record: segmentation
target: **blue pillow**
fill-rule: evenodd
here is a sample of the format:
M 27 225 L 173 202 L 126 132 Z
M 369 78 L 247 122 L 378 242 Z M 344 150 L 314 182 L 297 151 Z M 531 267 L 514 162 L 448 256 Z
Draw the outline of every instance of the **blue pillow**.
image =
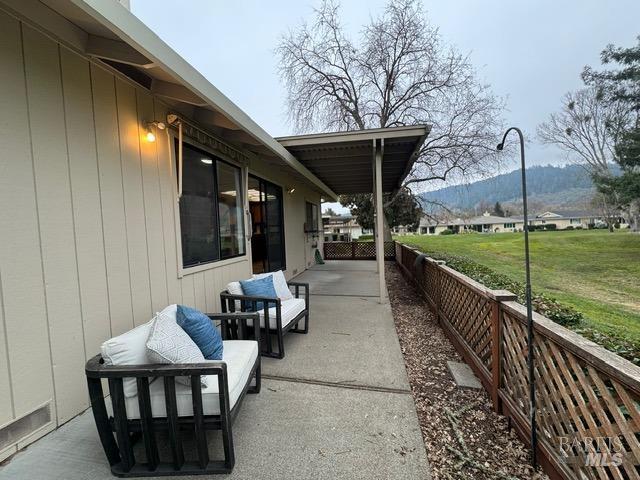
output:
M 222 360 L 223 354 L 223 342 L 220 334 L 213 324 L 209 317 L 203 313 L 195 309 L 178 304 L 176 316 L 177 323 L 189 336 L 201 351 L 205 359 L 212 360 Z
M 277 295 L 273 281 L 273 276 L 271 275 L 266 277 L 257 279 L 247 280 L 241 280 L 240 282 L 244 295 L 262 297 L 277 298 Z M 257 302 L 256 305 L 257 310 L 262 310 L 264 306 L 263 302 Z M 253 306 L 248 304 L 247 311 L 251 311 Z

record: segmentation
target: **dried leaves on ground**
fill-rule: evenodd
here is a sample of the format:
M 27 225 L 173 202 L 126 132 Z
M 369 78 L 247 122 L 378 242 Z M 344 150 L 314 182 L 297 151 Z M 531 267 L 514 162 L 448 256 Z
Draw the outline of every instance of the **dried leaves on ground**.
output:
M 484 390 L 459 388 L 454 382 L 445 362 L 462 360 L 437 323 L 433 314 L 414 286 L 405 280 L 396 265 L 391 263 L 386 266 L 387 283 L 392 311 L 414 398 L 433 480 L 471 478 L 480 480 L 487 479 L 522 479 L 541 478 L 533 473 L 528 461 L 528 451 L 510 428 L 506 418 L 493 412 L 490 398 Z

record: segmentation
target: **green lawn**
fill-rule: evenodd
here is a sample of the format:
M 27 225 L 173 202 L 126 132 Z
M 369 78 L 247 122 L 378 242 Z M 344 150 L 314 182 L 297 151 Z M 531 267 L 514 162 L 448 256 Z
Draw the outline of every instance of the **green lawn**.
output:
M 573 307 L 584 315 L 586 325 L 606 333 L 621 335 L 635 343 L 640 342 L 640 236 L 626 231 L 609 232 L 604 230 L 534 232 L 530 233 L 531 264 L 533 290 L 549 294 L 565 304 Z M 405 236 L 396 238 L 401 242 L 413 245 L 428 253 L 447 253 L 466 257 L 506 275 L 515 280 L 524 282 L 524 272 L 523 233 L 499 233 L 438 236 Z

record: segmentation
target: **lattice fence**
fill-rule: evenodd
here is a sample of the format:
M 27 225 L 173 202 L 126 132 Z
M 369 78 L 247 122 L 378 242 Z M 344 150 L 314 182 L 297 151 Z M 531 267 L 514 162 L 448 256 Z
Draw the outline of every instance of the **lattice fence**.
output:
M 439 286 L 440 291 L 439 312 L 440 316 L 460 337 L 464 343 L 476 357 L 479 362 L 489 373 L 492 367 L 491 348 L 492 350 L 491 320 L 492 308 L 490 299 L 484 291 L 474 288 L 461 275 L 447 267 L 442 267 L 439 272 L 440 281 Z
M 396 242 L 393 241 L 389 242 L 385 242 L 384 245 L 384 251 L 385 259 L 390 260 L 396 259 L 395 258 L 395 243 Z
M 375 242 L 366 242 L 324 242 L 324 260 L 372 260 L 376 258 L 376 251 Z M 384 246 L 385 260 L 393 260 L 395 257 L 395 242 L 385 242 Z
M 376 247 L 374 242 L 351 242 L 354 249 L 354 259 L 375 259 L 376 251 Z
M 353 255 L 353 250 L 351 242 L 324 242 L 324 259 L 329 260 L 352 259 Z
M 640 368 L 542 316 L 534 314 L 536 360 L 535 364 L 539 450 L 542 465 L 552 478 L 593 479 L 640 479 Z M 490 290 L 469 278 L 429 258 L 416 265 L 419 252 L 399 243 L 396 247 L 396 260 L 405 275 L 416 283 L 435 311 L 444 330 L 489 391 L 497 411 L 512 418 L 517 431 L 525 442 L 530 436 L 526 320 L 526 308 L 514 301 L 515 296 L 507 292 Z
M 400 257 L 401 259 L 401 264 L 407 271 L 412 272 L 413 270 L 413 265 L 418 254 L 416 251 L 404 247 L 400 244 L 397 244 L 398 248 L 401 253 Z
M 438 280 L 438 264 L 432 260 L 428 260 L 423 263 L 423 275 L 421 284 L 426 297 L 432 308 L 436 308 L 437 302 L 440 302 L 441 291 Z
M 601 358 L 588 358 L 578 350 L 574 354 L 573 347 L 581 338 L 569 331 L 566 336 L 551 338 L 541 329 L 536 329 L 535 344 L 536 360 L 535 364 L 538 434 L 546 449 L 556 452 L 559 458 L 577 477 L 604 479 L 616 478 L 639 479 L 640 447 L 640 394 L 637 389 L 627 386 L 625 382 L 635 383 L 634 379 L 628 377 L 626 370 L 612 368 Z M 526 356 L 522 355 L 526 348 L 526 314 L 518 304 L 512 306 L 506 305 L 502 312 L 502 333 L 504 354 L 502 364 L 503 396 L 521 416 L 521 422 L 528 422 L 528 389 Z M 585 450 L 584 439 L 594 439 L 598 450 L 590 455 Z M 609 463 L 598 467 L 586 467 L 589 461 Z M 554 331 L 556 324 L 550 324 Z M 614 465 L 619 458 L 620 465 Z

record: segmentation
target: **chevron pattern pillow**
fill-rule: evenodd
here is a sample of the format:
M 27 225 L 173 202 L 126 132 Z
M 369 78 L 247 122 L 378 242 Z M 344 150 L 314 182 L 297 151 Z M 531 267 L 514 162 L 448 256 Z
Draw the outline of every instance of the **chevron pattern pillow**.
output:
M 177 324 L 175 320 L 163 314 L 158 313 L 151 327 L 150 333 L 146 344 L 147 352 L 147 356 L 150 362 L 164 364 L 176 364 L 205 363 L 204 356 L 198 347 L 185 331 Z M 190 386 L 190 377 L 176 377 L 176 381 L 185 385 Z M 202 387 L 207 387 L 207 380 L 205 376 L 200 376 Z

